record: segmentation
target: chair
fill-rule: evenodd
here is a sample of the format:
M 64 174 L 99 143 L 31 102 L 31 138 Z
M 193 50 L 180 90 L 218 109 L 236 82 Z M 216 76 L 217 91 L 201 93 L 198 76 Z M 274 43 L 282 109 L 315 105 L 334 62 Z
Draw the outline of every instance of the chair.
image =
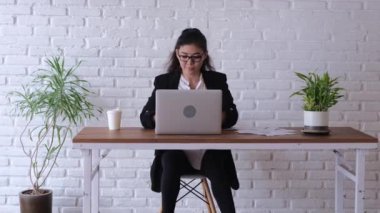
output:
M 216 210 L 212 194 L 209 187 L 206 177 L 201 175 L 183 175 L 182 177 L 181 175 L 180 186 L 180 190 L 186 190 L 186 191 L 181 197 L 177 198 L 177 202 L 184 198 L 185 197 L 190 193 L 194 195 L 204 202 L 206 203 L 208 210 L 209 213 L 217 213 Z M 203 193 L 199 192 L 196 188 L 200 185 L 202 185 L 203 191 Z M 193 187 L 194 181 L 198 181 Z M 162 213 L 162 209 L 161 207 L 160 213 Z

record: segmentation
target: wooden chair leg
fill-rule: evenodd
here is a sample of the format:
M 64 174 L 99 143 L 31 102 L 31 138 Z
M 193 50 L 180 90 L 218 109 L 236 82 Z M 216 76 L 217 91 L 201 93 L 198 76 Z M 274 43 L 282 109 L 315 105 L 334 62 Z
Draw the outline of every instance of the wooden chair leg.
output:
M 212 195 L 206 178 L 202 178 L 202 186 L 204 193 L 205 196 L 208 203 L 207 205 L 208 211 L 210 213 L 217 213 L 216 210 Z

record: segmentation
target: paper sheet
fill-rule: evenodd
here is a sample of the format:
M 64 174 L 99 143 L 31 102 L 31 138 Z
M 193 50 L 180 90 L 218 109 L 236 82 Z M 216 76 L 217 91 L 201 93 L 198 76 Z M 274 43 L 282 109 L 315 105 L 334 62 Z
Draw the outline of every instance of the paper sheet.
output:
M 246 134 L 251 134 L 269 136 L 276 136 L 285 135 L 296 134 L 296 131 L 294 130 L 290 130 L 282 128 L 272 127 L 258 127 L 254 128 L 241 130 L 238 130 L 239 133 Z

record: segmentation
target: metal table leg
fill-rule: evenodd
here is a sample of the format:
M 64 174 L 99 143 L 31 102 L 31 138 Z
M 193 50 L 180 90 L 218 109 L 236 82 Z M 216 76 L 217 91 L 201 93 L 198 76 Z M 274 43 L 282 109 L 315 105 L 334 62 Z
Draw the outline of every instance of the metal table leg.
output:
M 363 206 L 364 200 L 364 195 L 365 187 L 364 189 L 365 171 L 365 151 L 363 150 L 356 150 L 356 169 L 355 194 L 355 213 L 363 213 L 364 209 L 364 204 Z
M 91 184 L 92 164 L 92 150 L 87 149 L 83 149 L 82 152 L 82 153 L 84 157 L 84 188 L 83 207 L 83 213 L 91 213 Z
M 91 201 L 92 213 L 99 213 L 99 173 L 100 155 L 100 150 L 93 150 L 92 157 L 92 163 L 96 164 L 94 166 L 93 164 L 94 169 L 92 172 L 91 186 L 92 188 Z
M 336 157 L 336 172 L 335 176 L 336 180 L 335 185 L 335 213 L 343 213 L 343 183 L 345 177 L 351 180 L 355 183 L 355 213 L 364 213 L 364 192 L 365 170 L 365 157 L 366 151 L 362 150 L 356 150 L 356 157 L 355 172 L 350 166 L 350 164 L 345 161 L 342 154 L 338 151 L 334 150 Z
M 336 154 L 336 162 L 335 167 L 336 165 L 335 174 L 335 213 L 343 213 L 343 198 L 344 200 L 343 192 L 343 188 L 344 176 L 338 168 L 339 168 L 340 162 L 340 158 L 339 154 Z

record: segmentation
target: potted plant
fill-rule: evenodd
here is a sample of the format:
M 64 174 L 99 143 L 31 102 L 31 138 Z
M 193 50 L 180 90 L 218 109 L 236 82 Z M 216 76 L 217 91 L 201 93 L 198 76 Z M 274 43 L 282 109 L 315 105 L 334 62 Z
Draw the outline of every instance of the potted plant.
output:
M 19 136 L 22 148 L 29 161 L 29 179 L 31 184 L 31 188 L 19 193 L 21 213 L 48 213 L 52 212 L 52 190 L 42 188 L 56 163 L 59 154 L 66 140 L 72 133 L 72 128 L 83 123 L 84 119 L 88 119 L 95 117 L 94 109 L 101 113 L 101 109 L 96 107 L 87 100 L 88 96 L 91 92 L 86 87 L 87 81 L 80 79 L 75 73 L 81 62 L 68 69 L 66 68 L 63 56 L 59 55 L 46 59 L 47 69 L 40 69 L 33 74 L 33 79 L 30 84 L 22 85 L 21 91 L 14 91 L 9 93 L 10 101 L 17 116 L 25 118 L 26 124 Z M 35 123 L 42 123 L 36 126 Z
M 338 82 L 338 78 L 331 78 L 327 71 L 321 75 L 314 73 L 309 73 L 306 75 L 295 71 L 296 76 L 302 80 L 305 83 L 305 87 L 295 92 L 290 96 L 298 95 L 303 98 L 304 120 L 304 128 L 303 132 L 308 133 L 329 133 L 328 124 L 329 118 L 328 109 L 336 104 L 343 95 L 339 93 L 344 89 L 337 86 Z

